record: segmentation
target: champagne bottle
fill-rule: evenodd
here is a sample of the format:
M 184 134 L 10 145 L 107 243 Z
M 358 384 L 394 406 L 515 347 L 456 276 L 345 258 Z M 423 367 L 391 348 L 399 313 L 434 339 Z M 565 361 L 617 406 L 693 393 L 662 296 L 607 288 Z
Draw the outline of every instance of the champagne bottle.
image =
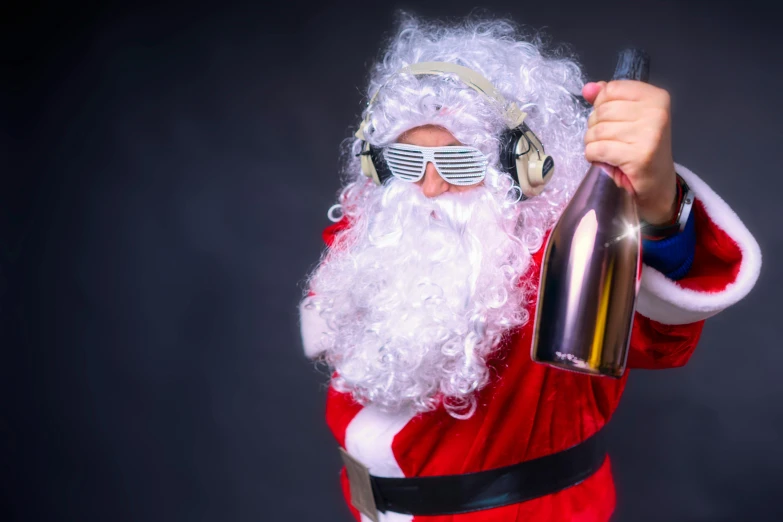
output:
M 531 355 L 533 361 L 572 371 L 620 378 L 625 369 L 641 273 L 641 241 L 637 208 L 632 196 L 624 189 L 619 187 L 601 165 L 593 163 L 550 234 L 543 257 Z M 626 49 L 620 53 L 613 79 L 630 79 L 647 82 L 649 71 L 649 57 L 642 50 Z

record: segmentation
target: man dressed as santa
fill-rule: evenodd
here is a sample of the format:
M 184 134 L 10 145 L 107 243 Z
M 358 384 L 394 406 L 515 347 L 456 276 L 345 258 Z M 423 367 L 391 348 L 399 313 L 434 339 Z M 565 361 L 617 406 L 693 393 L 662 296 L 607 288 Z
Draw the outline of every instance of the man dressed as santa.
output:
M 754 285 L 762 262 L 758 245 L 734 212 L 693 171 L 672 161 L 669 93 L 650 84 L 628 80 L 586 84 L 575 60 L 547 55 L 538 40 L 523 40 L 513 25 L 504 21 L 471 21 L 456 25 L 428 24 L 407 16 L 373 71 L 366 91 L 369 101 L 355 138 L 345 142 L 345 185 L 330 215 L 336 222 L 323 233 L 328 249 L 308 280 L 308 293 L 300 306 L 303 341 L 307 356 L 323 359 L 333 369 L 325 416 L 343 455 L 342 487 L 356 520 L 409 521 L 606 521 L 615 507 L 614 486 L 600 431 L 616 409 L 629 372 L 619 379 L 580 374 L 532 362 L 531 343 L 540 268 L 546 237 L 592 162 L 607 164 L 617 183 L 633 194 L 645 229 L 642 278 L 628 357 L 628 368 L 670 368 L 685 365 L 697 344 L 705 319 L 743 298 Z M 532 174 L 503 161 L 511 128 L 531 153 L 548 155 L 555 161 L 537 174 L 551 180 L 537 189 L 529 184 Z M 697 195 L 690 212 L 683 212 L 687 188 Z

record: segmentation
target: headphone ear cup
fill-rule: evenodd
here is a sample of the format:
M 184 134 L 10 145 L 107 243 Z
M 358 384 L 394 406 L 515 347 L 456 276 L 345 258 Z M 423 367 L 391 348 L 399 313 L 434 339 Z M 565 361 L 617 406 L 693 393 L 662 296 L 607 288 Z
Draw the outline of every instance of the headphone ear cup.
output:
M 532 187 L 543 187 L 550 179 L 554 171 L 554 161 L 551 156 L 544 154 L 541 155 L 541 159 L 539 159 L 537 154 L 534 153 L 529 155 L 528 166 L 527 168 L 528 180 Z
M 539 195 L 550 180 L 554 171 L 554 161 L 552 157 L 545 154 L 543 146 L 538 138 L 524 122 L 514 133 L 518 137 L 513 145 L 514 154 L 511 156 L 515 159 L 516 167 L 516 179 L 523 195 L 527 198 Z
M 364 175 L 372 179 L 376 185 L 381 185 L 392 175 L 386 163 L 381 157 L 381 149 L 374 147 L 368 141 L 363 141 L 360 156 L 361 169 Z
M 382 185 L 392 176 L 392 174 L 386 162 L 382 157 L 382 149 L 371 145 L 369 145 L 369 156 L 372 161 L 376 175 L 375 179 L 377 184 Z
M 371 154 L 371 145 L 366 141 L 362 141 L 362 146 L 360 154 L 360 159 L 361 169 L 364 175 L 372 179 L 374 183 L 379 185 L 380 183 Z
M 511 176 L 515 184 L 519 186 L 519 175 L 517 167 L 517 156 L 516 158 L 517 143 L 523 135 L 519 127 L 512 130 L 507 130 L 502 133 L 500 137 L 500 160 L 501 168 Z

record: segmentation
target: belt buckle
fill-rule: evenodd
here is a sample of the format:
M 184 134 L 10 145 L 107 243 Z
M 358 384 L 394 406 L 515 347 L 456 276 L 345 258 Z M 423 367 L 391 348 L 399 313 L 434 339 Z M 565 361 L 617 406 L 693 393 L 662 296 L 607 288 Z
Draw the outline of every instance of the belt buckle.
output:
M 378 522 L 378 513 L 375 501 L 369 472 L 368 468 L 355 458 L 346 452 L 343 448 L 339 448 L 348 475 L 350 486 L 351 502 L 354 507 L 374 522 Z

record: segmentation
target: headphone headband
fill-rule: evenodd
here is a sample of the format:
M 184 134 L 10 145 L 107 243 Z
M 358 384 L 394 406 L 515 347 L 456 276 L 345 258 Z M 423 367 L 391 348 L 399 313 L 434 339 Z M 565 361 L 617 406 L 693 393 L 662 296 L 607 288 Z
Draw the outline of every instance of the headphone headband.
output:
M 401 69 L 393 75 L 404 73 L 419 75 L 429 74 L 438 75 L 449 73 L 455 74 L 464 84 L 486 97 L 495 101 L 505 108 L 505 117 L 508 128 L 513 129 L 521 125 L 526 116 L 525 112 L 521 111 L 515 103 L 508 104 L 506 100 L 489 81 L 477 72 L 467 67 L 448 62 L 421 62 L 412 64 Z M 365 127 L 369 122 L 369 111 L 354 135 L 361 140 L 366 140 L 363 131 Z M 368 107 L 373 103 L 380 91 L 391 78 L 377 90 L 368 103 Z

